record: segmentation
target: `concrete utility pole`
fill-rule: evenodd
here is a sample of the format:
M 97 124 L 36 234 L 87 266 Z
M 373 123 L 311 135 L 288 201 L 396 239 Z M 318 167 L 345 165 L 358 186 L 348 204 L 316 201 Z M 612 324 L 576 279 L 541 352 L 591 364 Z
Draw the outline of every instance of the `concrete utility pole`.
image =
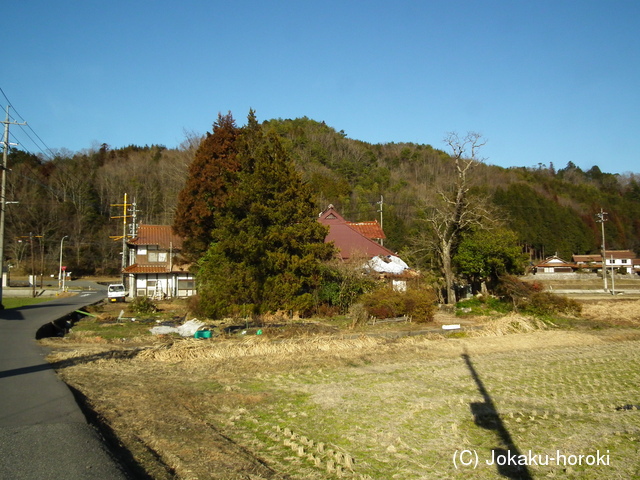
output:
M 2 171 L 0 185 L 0 278 L 3 278 L 0 282 L 0 309 L 4 309 L 4 306 L 2 302 L 4 278 L 4 241 L 5 219 L 6 197 L 6 179 L 8 151 L 10 145 L 9 142 L 9 125 L 26 125 L 26 123 L 11 122 L 9 115 L 9 107 L 7 104 L 6 111 L 6 120 L 1 122 L 4 124 L 3 147 L 3 158 L 1 167 Z
M 607 280 L 606 260 L 606 256 L 605 235 L 604 224 L 607 220 L 606 216 L 608 212 L 603 212 L 602 207 L 600 212 L 596 214 L 597 219 L 596 222 L 601 223 L 602 239 L 602 255 L 601 253 L 602 261 L 602 268 L 604 287 L 605 293 L 608 289 Z
M 59 265 L 58 283 L 58 287 L 59 293 L 63 292 L 62 286 L 63 264 L 62 266 L 63 254 L 63 248 L 64 240 L 70 238 L 66 235 L 62 237 L 60 244 Z M 66 267 L 65 269 L 65 276 L 66 274 Z
M 380 227 L 383 232 L 383 211 L 384 199 L 382 194 L 380 200 L 377 204 L 380 205 L 380 209 L 378 211 L 380 214 Z M 380 245 L 383 246 L 384 241 L 381 237 L 380 241 Z
M 611 294 L 614 295 L 615 295 L 615 272 L 613 255 L 611 255 L 611 269 L 612 281 L 612 285 Z

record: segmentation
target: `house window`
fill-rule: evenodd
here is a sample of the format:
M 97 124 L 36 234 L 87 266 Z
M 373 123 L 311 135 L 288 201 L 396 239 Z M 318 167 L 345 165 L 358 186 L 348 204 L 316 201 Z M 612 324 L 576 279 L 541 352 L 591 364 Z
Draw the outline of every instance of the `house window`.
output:
M 178 288 L 187 290 L 187 289 L 191 290 L 195 289 L 195 280 L 186 280 L 180 279 L 178 282 Z
M 160 262 L 166 263 L 167 261 L 167 252 L 152 251 L 148 251 L 148 262 L 151 263 L 162 263 Z
M 628 263 L 628 260 L 627 259 L 623 259 L 622 258 L 621 263 L 624 264 Z
M 195 280 L 191 279 L 178 279 L 178 296 L 182 297 L 194 295 L 196 293 L 196 289 Z
M 146 295 L 151 297 L 156 293 L 157 280 L 147 280 L 147 291 Z

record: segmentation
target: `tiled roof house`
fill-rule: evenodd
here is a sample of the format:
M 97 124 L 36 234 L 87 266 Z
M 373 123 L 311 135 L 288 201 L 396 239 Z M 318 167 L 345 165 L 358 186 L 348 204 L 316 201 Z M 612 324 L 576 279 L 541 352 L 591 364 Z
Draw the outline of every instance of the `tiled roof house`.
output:
M 193 276 L 188 270 L 188 265 L 178 264 L 176 260 L 182 250 L 182 238 L 174 234 L 170 225 L 151 225 L 141 224 L 138 229 L 137 236 L 127 242 L 130 250 L 131 265 L 124 269 L 124 273 L 129 275 L 130 281 L 130 296 L 147 296 L 156 298 L 173 297 L 186 297 L 196 294 L 195 281 Z
M 333 205 L 329 205 L 329 207 L 319 215 L 318 221 L 324 225 L 329 226 L 329 232 L 325 240 L 326 243 L 333 242 L 336 247 L 339 251 L 340 258 L 344 260 L 359 258 L 363 258 L 370 259 L 377 256 L 383 256 L 396 255 L 392 251 L 386 248 L 375 241 L 371 238 L 385 238 L 381 228 L 377 222 L 364 222 L 354 223 L 346 221 L 337 211 Z
M 378 241 L 382 246 L 382 242 L 386 237 L 382 229 L 380 224 L 375 219 L 374 221 L 364 222 L 347 222 L 347 224 L 360 233 L 366 237 L 370 239 Z
M 621 269 L 627 273 L 632 273 L 637 272 L 640 268 L 640 260 L 632 250 L 607 250 L 605 253 L 605 264 L 607 268 L 614 268 Z M 576 264 L 578 268 L 585 269 L 598 269 L 602 268 L 602 254 L 591 254 L 589 255 L 573 255 L 573 260 Z

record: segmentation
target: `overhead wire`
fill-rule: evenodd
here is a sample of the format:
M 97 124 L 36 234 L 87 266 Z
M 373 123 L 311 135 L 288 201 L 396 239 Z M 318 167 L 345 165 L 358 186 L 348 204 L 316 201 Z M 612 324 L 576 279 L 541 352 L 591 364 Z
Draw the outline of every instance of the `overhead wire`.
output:
M 12 116 L 11 111 L 9 114 L 10 120 L 16 121 L 16 126 L 19 126 L 21 130 L 24 134 L 31 142 L 44 156 L 47 160 L 51 160 L 56 156 L 51 149 L 17 110 L 13 105 L 2 88 L 0 86 L 0 92 L 13 112 L 18 118 Z M 37 138 L 40 144 L 33 139 L 26 129 L 30 130 L 33 135 Z M 16 137 L 12 135 L 18 144 L 20 144 Z M 27 124 L 23 126 L 20 122 Z M 20 146 L 22 150 L 23 145 Z

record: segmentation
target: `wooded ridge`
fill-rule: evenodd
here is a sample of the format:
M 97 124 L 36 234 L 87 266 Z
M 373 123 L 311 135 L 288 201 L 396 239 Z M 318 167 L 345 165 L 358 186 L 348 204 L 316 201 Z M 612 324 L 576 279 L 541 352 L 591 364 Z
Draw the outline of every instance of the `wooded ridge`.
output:
M 76 153 L 61 151 L 50 161 L 19 150 L 12 150 L 8 158 L 5 251 L 6 262 L 18 273 L 57 274 L 61 239 L 68 236 L 63 246 L 67 269 L 77 274 L 119 274 L 121 244 L 109 237 L 122 235 L 122 221 L 110 218 L 123 214 L 115 205 L 122 204 L 124 193 L 136 206 L 138 223 L 173 225 L 179 193 L 182 189 L 201 137 L 190 135 L 181 146 L 172 150 L 159 145 L 112 148 L 104 143 L 100 148 Z M 421 227 L 419 220 L 430 213 L 427 207 L 455 177 L 455 167 L 449 153 L 430 145 L 409 143 L 372 144 L 348 138 L 344 132 L 305 117 L 291 120 L 273 119 L 262 123 L 263 129 L 276 133 L 314 194 L 318 213 L 332 203 L 351 222 L 380 219 L 380 201 L 387 247 L 412 259 L 411 239 Z M 604 173 L 597 165 L 584 172 L 571 161 L 559 170 L 541 154 L 541 163 L 534 167 L 503 168 L 485 163 L 478 165 L 470 179 L 470 189 L 496 207 L 496 219 L 515 232 L 522 247 L 535 259 L 556 254 L 570 259 L 571 255 L 598 252 L 601 244 L 600 224 L 596 223 L 596 215 L 602 208 L 608 215 L 605 224 L 607 248 L 640 250 L 640 179 L 635 173 L 617 174 Z M 423 268 L 429 266 L 429 255 L 412 258 Z

